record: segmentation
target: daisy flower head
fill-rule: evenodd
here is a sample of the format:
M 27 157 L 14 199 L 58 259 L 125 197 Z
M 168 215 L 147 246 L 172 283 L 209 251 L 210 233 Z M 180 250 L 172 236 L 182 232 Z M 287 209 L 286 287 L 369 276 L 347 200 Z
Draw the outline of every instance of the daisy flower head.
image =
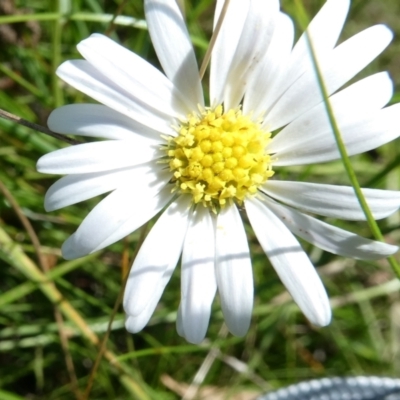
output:
M 53 111 L 47 124 L 57 133 L 99 137 L 105 140 L 77 145 L 47 154 L 38 161 L 38 170 L 45 173 L 65 174 L 46 193 L 45 206 L 49 212 L 105 193 L 109 193 L 88 215 L 62 248 L 64 258 L 72 259 L 97 251 L 128 235 L 161 211 L 160 216 L 144 241 L 132 266 L 124 294 L 124 308 L 127 314 L 126 327 L 130 332 L 138 332 L 147 324 L 180 258 L 181 262 L 181 299 L 177 319 L 177 332 L 190 342 L 198 343 L 205 337 L 214 298 L 218 291 L 226 324 L 233 334 L 243 336 L 249 328 L 253 303 L 253 280 L 250 253 L 241 215 L 245 213 L 262 247 L 280 278 L 301 310 L 314 325 L 323 326 L 330 322 L 331 312 L 327 294 L 312 264 L 294 235 L 332 253 L 360 259 L 378 259 L 395 253 L 398 247 L 363 238 L 317 219 L 313 215 L 351 220 L 366 220 L 352 187 L 279 180 L 280 168 L 335 160 L 340 158 L 311 55 L 307 35 L 311 39 L 334 114 L 349 155 L 368 151 L 399 137 L 400 105 L 386 106 L 392 95 L 392 82 L 386 72 L 378 73 L 342 88 L 352 78 L 383 51 L 392 39 L 392 32 L 383 25 L 374 26 L 337 45 L 349 7 L 349 0 L 328 0 L 295 45 L 293 22 L 281 12 L 279 0 L 231 0 L 211 55 L 209 104 L 205 104 L 196 59 L 185 23 L 175 0 L 145 0 L 146 17 L 152 41 L 164 74 L 136 55 L 104 36 L 95 34 L 79 43 L 78 48 L 84 59 L 64 62 L 58 69 L 58 75 L 66 82 L 100 103 L 67 105 Z M 363 193 L 375 218 L 385 218 L 400 207 L 400 192 L 363 188 Z M 224 4 L 224 0 L 216 0 L 215 27 Z

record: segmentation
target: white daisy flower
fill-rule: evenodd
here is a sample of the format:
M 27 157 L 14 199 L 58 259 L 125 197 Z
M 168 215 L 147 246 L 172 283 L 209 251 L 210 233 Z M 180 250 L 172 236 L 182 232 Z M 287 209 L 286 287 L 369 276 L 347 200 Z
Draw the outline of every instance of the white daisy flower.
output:
M 64 81 L 102 104 L 76 104 L 59 108 L 50 115 L 48 127 L 57 133 L 99 137 L 107 140 L 77 145 L 53 152 L 39 159 L 38 170 L 45 173 L 66 174 L 48 190 L 44 206 L 50 211 L 110 192 L 87 216 L 77 230 L 64 244 L 62 250 L 65 258 L 72 259 L 97 251 L 128 235 L 162 210 L 161 215 L 143 243 L 130 272 L 124 298 L 124 307 L 127 314 L 126 327 L 130 332 L 139 332 L 149 320 L 181 256 L 181 300 L 177 320 L 177 331 L 190 342 L 198 343 L 205 337 L 214 297 L 218 291 L 226 324 L 233 334 L 243 336 L 249 328 L 253 303 L 253 278 L 249 248 L 240 214 L 245 212 L 264 251 L 296 303 L 314 325 L 323 326 L 330 322 L 331 312 L 328 297 L 315 269 L 294 235 L 332 253 L 355 258 L 375 260 L 395 253 L 398 247 L 363 238 L 319 220 L 309 214 L 351 220 L 366 220 L 351 187 L 279 180 L 281 168 L 340 159 L 304 34 L 293 48 L 294 31 L 292 21 L 279 10 L 279 0 L 232 0 L 212 53 L 210 76 L 210 105 L 205 104 L 195 56 L 184 21 L 175 0 L 145 0 L 146 17 L 150 34 L 165 75 L 141 58 L 104 36 L 95 34 L 80 43 L 77 48 L 85 59 L 66 62 L 59 67 L 58 74 Z M 337 122 L 350 155 L 371 150 L 399 137 L 400 105 L 386 106 L 392 95 L 392 83 L 387 73 L 377 73 L 340 90 L 352 78 L 383 51 L 392 39 L 392 32 L 383 25 L 371 27 L 336 46 L 349 6 L 349 0 L 328 0 L 308 28 Z M 364 193 L 375 219 L 387 217 L 400 207 L 400 192 L 364 188 Z M 215 22 L 219 17 L 224 1 L 217 0 Z

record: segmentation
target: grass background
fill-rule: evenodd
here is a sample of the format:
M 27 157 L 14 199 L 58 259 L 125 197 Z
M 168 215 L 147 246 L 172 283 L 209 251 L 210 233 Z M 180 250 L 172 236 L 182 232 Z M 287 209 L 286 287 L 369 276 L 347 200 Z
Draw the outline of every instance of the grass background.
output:
M 322 329 L 312 327 L 294 305 L 262 251 L 250 228 L 248 233 L 253 259 L 256 298 L 251 328 L 245 338 L 236 338 L 226 332 L 217 299 L 206 339 L 201 346 L 190 345 L 176 334 L 175 321 L 180 292 L 179 267 L 175 272 L 150 323 L 140 334 L 130 335 L 123 327 L 124 316 L 120 306 L 116 311 L 103 357 L 92 380 L 90 374 L 99 353 L 114 307 L 120 294 L 123 277 L 130 266 L 139 242 L 151 225 L 96 254 L 70 262 L 63 260 L 60 253 L 61 244 L 75 229 L 97 202 L 98 198 L 47 214 L 43 207 L 43 195 L 56 177 L 37 174 L 34 164 L 41 155 L 67 145 L 60 141 L 0 118 L 0 398 L 6 400 L 31 399 L 145 399 L 252 399 L 259 393 L 307 379 L 330 376 L 365 375 L 396 376 L 400 373 L 400 314 L 399 283 L 385 260 L 370 262 L 349 260 L 323 252 L 306 243 L 305 248 L 317 267 L 331 297 L 334 314 L 332 325 Z M 63 60 L 79 58 L 75 45 L 92 32 L 105 33 L 154 64 L 158 63 L 143 21 L 143 2 L 139 0 L 31 0 L 0 0 L 0 108 L 43 126 L 51 110 L 63 104 L 87 101 L 84 95 L 65 85 L 55 77 L 54 71 Z M 361 185 L 369 187 L 400 189 L 398 141 L 351 159 Z M 385 23 L 399 34 L 400 3 L 396 0 L 354 0 L 340 41 L 375 23 Z M 214 0 L 194 0 L 185 2 L 186 17 L 199 60 L 203 57 L 210 37 Z M 277 170 L 278 177 L 348 185 L 341 161 L 317 166 Z M 395 87 L 394 102 L 400 100 L 400 41 L 396 35 L 392 45 L 356 78 L 384 70 L 390 71 Z M 379 222 L 387 242 L 398 243 L 400 235 L 399 214 Z M 367 223 L 331 221 L 344 228 L 371 238 Z M 308 16 L 313 17 L 324 2 L 320 0 L 303 0 Z M 282 9 L 296 19 L 296 1 L 281 0 Z M 109 22 L 113 13 L 130 17 L 116 20 L 115 26 Z

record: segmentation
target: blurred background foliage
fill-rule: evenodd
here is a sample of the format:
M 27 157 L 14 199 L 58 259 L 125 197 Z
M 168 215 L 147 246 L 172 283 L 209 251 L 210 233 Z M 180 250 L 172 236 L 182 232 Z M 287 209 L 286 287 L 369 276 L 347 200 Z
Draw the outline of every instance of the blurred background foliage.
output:
M 334 315 L 332 325 L 322 329 L 312 327 L 294 305 L 262 251 L 250 229 L 248 233 L 253 259 L 256 297 L 251 329 L 244 338 L 236 338 L 227 333 L 217 299 L 206 340 L 199 346 L 190 345 L 176 334 L 175 321 L 180 294 L 179 267 L 175 272 L 149 325 L 140 334 L 132 335 L 124 330 L 124 316 L 120 306 L 116 311 L 102 359 L 94 376 L 90 376 L 120 293 L 123 276 L 128 270 L 141 239 L 150 225 L 96 254 L 70 262 L 61 259 L 60 245 L 77 227 L 83 218 L 98 202 L 98 198 L 47 214 L 43 208 L 43 195 L 56 178 L 36 173 L 35 164 L 40 155 L 68 145 L 60 141 L 0 118 L 0 399 L 86 399 L 91 386 L 91 399 L 254 399 L 257 394 L 298 381 L 325 376 L 366 375 L 397 376 L 400 372 L 400 285 L 385 260 L 374 262 L 355 261 L 331 255 L 303 243 L 318 269 L 332 300 Z M 0 108 L 43 126 L 51 110 L 63 104 L 88 101 L 85 96 L 61 82 L 53 72 L 62 61 L 79 57 L 75 45 L 93 32 L 105 33 L 154 64 L 158 64 L 145 24 L 142 0 L 0 0 Z M 388 49 L 356 78 L 387 69 L 393 78 L 396 93 L 393 101 L 399 101 L 400 67 L 400 3 L 396 0 L 354 0 L 340 41 L 375 23 L 387 23 L 395 33 L 394 41 Z M 364 186 L 399 190 L 400 149 L 398 141 L 352 159 L 358 178 Z M 214 0 L 181 1 L 198 58 L 202 61 L 211 33 Z M 341 162 L 277 171 L 281 178 L 348 184 Z M 400 235 L 399 214 L 379 222 L 388 243 L 398 243 Z M 333 221 L 337 225 L 368 237 L 372 235 L 365 223 Z M 323 0 L 302 0 L 310 19 L 323 4 Z M 296 19 L 296 0 L 281 0 L 282 9 Z

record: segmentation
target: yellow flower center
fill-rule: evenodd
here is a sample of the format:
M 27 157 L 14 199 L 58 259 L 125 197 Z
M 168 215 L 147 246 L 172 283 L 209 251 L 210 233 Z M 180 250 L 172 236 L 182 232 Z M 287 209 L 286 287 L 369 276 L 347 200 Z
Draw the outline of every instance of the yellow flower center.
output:
M 167 151 L 169 166 L 174 175 L 173 181 L 180 192 L 192 194 L 194 203 L 201 203 L 216 212 L 228 202 L 235 200 L 240 205 L 246 196 L 254 195 L 260 185 L 273 175 L 270 158 L 265 149 L 270 140 L 271 134 L 262 130 L 259 123 L 255 123 L 248 117 L 243 115 L 239 109 L 233 110 L 223 113 L 223 108 L 220 104 L 214 109 L 205 109 L 200 115 L 193 113 L 178 127 L 178 136 L 168 138 L 168 146 Z

